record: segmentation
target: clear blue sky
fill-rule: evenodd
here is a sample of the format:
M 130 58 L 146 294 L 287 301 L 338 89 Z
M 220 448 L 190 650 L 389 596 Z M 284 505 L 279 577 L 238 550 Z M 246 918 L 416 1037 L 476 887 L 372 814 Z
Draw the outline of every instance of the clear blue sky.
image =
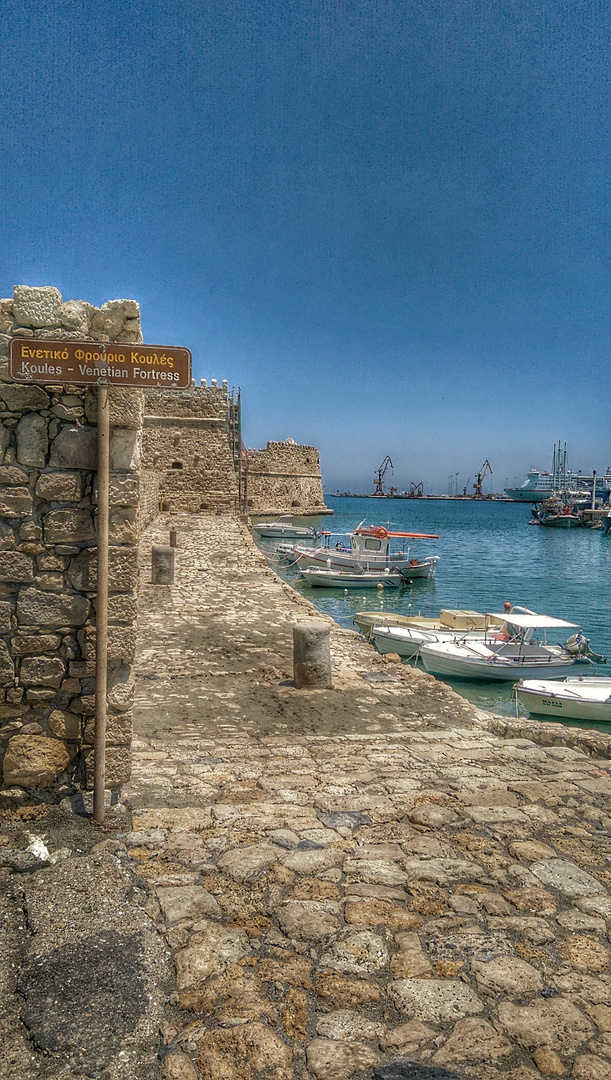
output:
M 141 303 L 145 341 L 191 347 L 196 377 L 226 379 L 243 390 L 245 440 L 251 447 L 288 436 L 320 446 L 326 486 L 368 488 L 375 468 L 389 452 L 399 487 L 423 480 L 428 490 L 447 490 L 448 474 L 459 472 L 459 487 L 489 458 L 496 490 L 531 466 L 548 467 L 555 439 L 566 440 L 574 467 L 603 470 L 611 463 L 609 335 L 609 0 L 205 0 L 6 1 L 3 10 L 0 295 L 11 295 L 13 284 L 55 284 L 65 296 L 97 302 L 131 296 Z

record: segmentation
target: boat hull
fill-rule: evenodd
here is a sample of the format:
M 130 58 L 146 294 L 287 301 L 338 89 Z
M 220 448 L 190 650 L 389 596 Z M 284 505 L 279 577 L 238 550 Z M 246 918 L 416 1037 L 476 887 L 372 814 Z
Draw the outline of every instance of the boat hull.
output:
M 343 589 L 377 589 L 396 588 L 404 584 L 400 575 L 368 574 L 351 574 L 339 571 L 310 568 L 301 572 L 302 579 L 310 586 Z
M 515 681 L 519 679 L 532 679 L 538 675 L 547 680 L 564 677 L 575 662 L 572 658 L 563 658 L 551 655 L 547 659 L 501 658 L 493 654 L 488 657 L 479 656 L 466 646 L 462 650 L 459 645 L 449 646 L 439 643 L 422 645 L 420 652 L 424 666 L 431 674 L 459 679 L 465 679 L 479 681 Z
M 587 679 L 567 679 L 550 687 L 543 681 L 527 681 L 518 683 L 515 689 L 518 697 L 530 713 L 558 718 L 593 722 L 611 722 L 611 679 Z M 597 694 L 602 684 L 604 684 L 603 692 Z
M 289 526 L 285 527 L 270 525 L 263 525 L 259 526 L 253 525 L 253 530 L 260 538 L 271 539 L 314 539 L 316 535 L 315 531 L 306 527 L 302 528 L 295 526 Z

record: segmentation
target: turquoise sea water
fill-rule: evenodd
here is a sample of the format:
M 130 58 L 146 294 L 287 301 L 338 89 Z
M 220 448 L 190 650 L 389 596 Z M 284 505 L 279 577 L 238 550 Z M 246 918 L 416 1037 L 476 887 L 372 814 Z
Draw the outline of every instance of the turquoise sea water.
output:
M 504 600 L 580 624 L 593 649 L 609 657 L 609 664 L 591 669 L 592 674 L 611 675 L 611 536 L 604 536 L 601 529 L 554 530 L 529 525 L 531 514 L 529 504 L 481 501 L 336 499 L 328 498 L 328 504 L 334 511 L 334 516 L 308 520 L 308 524 L 339 534 L 354 528 L 360 521 L 408 531 L 439 533 L 439 540 L 411 541 L 412 555 L 438 554 L 440 558 L 435 579 L 400 590 L 388 590 L 378 597 L 378 590 L 353 591 L 346 597 L 342 590 L 311 588 L 301 582 L 294 571 L 276 568 L 292 585 L 343 626 L 352 627 L 353 614 L 363 609 L 436 616 L 441 608 L 469 608 L 482 611 L 502 611 Z M 478 704 L 505 713 L 515 713 L 515 699 L 509 684 L 470 683 L 456 680 L 454 689 Z M 274 550 L 275 541 L 260 543 L 268 553 Z

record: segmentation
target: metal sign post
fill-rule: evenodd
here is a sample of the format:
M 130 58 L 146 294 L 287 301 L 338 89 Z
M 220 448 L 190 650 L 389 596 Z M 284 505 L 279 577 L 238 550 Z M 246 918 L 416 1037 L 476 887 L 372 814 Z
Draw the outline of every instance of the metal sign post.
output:
M 105 771 L 107 698 L 108 622 L 109 530 L 109 484 L 110 442 L 109 387 L 101 380 L 98 384 L 98 406 L 97 410 L 98 432 L 98 518 L 96 624 L 95 722 L 94 745 L 94 781 L 93 818 L 99 823 L 103 823 L 105 812 Z

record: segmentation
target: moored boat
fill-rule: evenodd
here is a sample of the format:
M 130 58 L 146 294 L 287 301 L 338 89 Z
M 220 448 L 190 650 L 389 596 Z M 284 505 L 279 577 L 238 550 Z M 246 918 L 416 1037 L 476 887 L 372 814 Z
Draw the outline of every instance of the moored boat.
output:
M 404 581 L 400 573 L 396 570 L 388 568 L 381 570 L 340 570 L 327 568 L 323 569 L 311 567 L 300 570 L 301 578 L 310 586 L 319 587 L 351 589 L 376 588 L 396 588 L 404 585 Z
M 611 722 L 611 677 L 568 677 L 559 682 L 549 682 L 545 680 L 520 680 L 515 687 L 517 696 L 530 713 L 549 716 L 559 719 L 570 719 L 594 722 Z
M 419 615 L 403 615 L 391 612 L 385 613 L 370 611 L 359 612 L 354 616 L 353 621 L 364 634 L 368 634 L 374 626 L 409 627 L 425 631 L 452 630 L 456 633 L 477 629 L 484 630 L 490 623 L 485 614 L 467 609 L 442 609 L 438 617 L 427 617 Z
M 259 537 L 264 538 L 297 539 L 317 539 L 320 534 L 309 526 L 294 524 L 290 514 L 282 515 L 273 522 L 267 522 L 253 523 L 252 530 L 257 533 Z
M 363 527 L 362 521 L 357 528 L 347 534 L 349 543 L 345 544 L 341 539 L 335 546 L 331 546 L 329 533 L 323 533 L 323 544 L 315 548 L 311 548 L 297 544 L 293 546 L 291 556 L 300 567 L 314 567 L 351 570 L 360 567 L 367 570 L 390 568 L 404 568 L 412 571 L 409 576 L 413 578 L 430 576 L 430 560 L 439 558 L 434 555 L 425 559 L 414 559 L 405 543 L 407 540 L 438 539 L 438 535 L 391 530 L 381 526 Z M 395 540 L 403 541 L 401 550 L 396 550 L 391 543 Z
M 423 645 L 438 642 L 449 642 L 457 640 L 484 640 L 485 630 L 458 631 L 454 630 L 427 630 L 408 627 L 386 626 L 374 626 L 369 633 L 368 638 L 380 653 L 395 653 L 406 658 L 410 658 L 416 655 Z
M 480 641 L 460 640 L 427 643 L 421 646 L 420 655 L 426 670 L 435 675 L 474 680 L 514 681 L 538 673 L 547 679 L 562 678 L 568 668 L 584 659 L 579 642 L 572 653 L 565 645 L 548 645 L 546 639 L 547 630 L 581 629 L 576 624 L 544 615 L 512 613 L 508 631 L 499 631 L 498 626 Z M 533 637 L 535 630 L 542 631 L 542 642 L 535 641 Z M 515 635 L 509 635 L 515 628 Z

